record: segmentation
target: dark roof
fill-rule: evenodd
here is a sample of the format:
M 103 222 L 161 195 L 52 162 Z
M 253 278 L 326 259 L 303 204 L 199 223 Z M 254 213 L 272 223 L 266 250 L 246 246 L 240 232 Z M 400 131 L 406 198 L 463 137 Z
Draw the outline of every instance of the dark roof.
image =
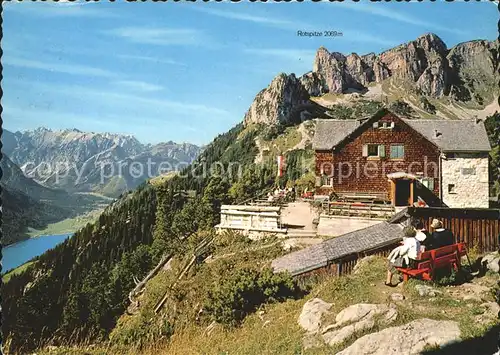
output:
M 483 121 L 476 123 L 476 120 L 452 120 L 438 119 L 432 120 L 410 119 L 403 119 L 404 122 L 417 131 L 444 151 L 490 151 L 491 147 L 489 143 L 488 137 Z M 436 130 L 440 135 L 436 139 Z
M 402 223 L 402 222 L 407 220 L 410 216 L 408 212 L 408 207 L 404 208 L 400 211 L 392 216 L 388 221 L 390 223 Z
M 356 120 L 348 120 L 326 119 L 318 119 L 313 140 L 313 149 L 318 150 L 330 150 L 344 139 L 348 135 L 354 131 L 356 127 L 360 126 L 360 122 Z
M 489 143 L 488 137 L 483 121 L 476 123 L 476 120 L 418 119 L 412 119 L 400 118 L 406 123 L 443 151 L 464 151 L 468 152 L 479 151 L 490 151 L 491 147 Z M 371 121 L 388 113 L 388 109 L 381 109 L 376 114 L 369 118 L 365 118 L 358 120 L 318 119 L 313 140 L 313 150 L 331 150 L 355 131 L 365 126 L 369 126 Z M 440 134 L 436 139 L 436 130 Z
M 375 225 L 336 237 L 310 247 L 297 251 L 276 259 L 272 262 L 272 266 L 276 272 L 288 270 L 293 276 L 301 274 L 311 270 L 320 268 L 335 260 L 354 253 L 358 253 L 378 248 L 395 243 L 402 239 L 402 225 L 389 223 L 384 221 Z

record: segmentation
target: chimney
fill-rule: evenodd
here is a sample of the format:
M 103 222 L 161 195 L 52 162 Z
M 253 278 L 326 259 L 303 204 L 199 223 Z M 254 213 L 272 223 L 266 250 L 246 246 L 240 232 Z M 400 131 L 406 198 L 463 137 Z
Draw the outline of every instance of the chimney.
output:
M 434 134 L 435 138 L 439 138 L 437 137 L 441 136 L 441 132 L 440 132 L 436 129 L 434 129 Z

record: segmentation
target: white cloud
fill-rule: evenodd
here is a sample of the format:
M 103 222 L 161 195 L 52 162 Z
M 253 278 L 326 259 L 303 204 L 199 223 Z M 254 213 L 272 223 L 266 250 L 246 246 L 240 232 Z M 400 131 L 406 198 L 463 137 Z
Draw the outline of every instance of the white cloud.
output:
M 73 112 L 60 111 L 49 108 L 37 107 L 33 105 L 26 107 L 21 107 L 5 103 L 5 99 L 2 99 L 3 113 L 4 124 L 5 124 L 9 127 L 17 127 L 13 130 L 19 130 L 30 129 L 37 126 L 46 126 L 50 118 L 50 123 L 59 122 L 64 122 L 67 126 L 69 128 L 77 127 L 82 122 L 89 126 L 94 126 L 98 129 L 108 126 L 110 122 L 100 119 L 93 119 L 87 115 L 77 114 Z
M 419 18 L 397 11 L 393 7 L 379 6 L 383 4 L 371 3 L 335 2 L 332 6 L 337 6 L 337 7 L 354 11 L 367 13 L 369 14 L 386 18 L 396 21 L 417 26 L 424 27 L 428 30 L 432 29 L 442 31 L 463 34 L 467 34 L 468 32 L 462 30 L 428 22 Z M 406 5 L 405 7 L 409 9 Z
M 186 66 L 186 64 L 167 58 L 159 58 L 150 56 L 138 55 L 118 55 L 119 58 L 126 59 L 141 61 L 169 64 L 180 66 Z
M 330 28 L 319 23 L 309 23 L 294 19 L 289 19 L 281 17 L 257 16 L 259 15 L 223 10 L 218 10 L 205 7 L 192 7 L 192 9 L 211 15 L 236 20 L 250 22 L 260 24 L 266 26 L 280 28 L 286 30 L 299 31 L 297 30 L 308 31 L 321 31 L 325 28 Z M 376 43 L 384 45 L 394 45 L 398 42 L 386 38 L 379 35 L 375 36 L 358 30 L 346 29 L 341 28 L 337 31 L 345 33 L 345 38 L 339 37 L 337 39 L 345 39 L 350 41 Z
M 135 43 L 159 45 L 177 45 L 181 46 L 200 45 L 206 45 L 208 41 L 207 36 L 202 32 L 196 29 L 186 28 L 146 27 L 121 27 L 106 31 L 106 33 L 122 38 Z
M 127 80 L 119 80 L 112 83 L 117 86 L 124 88 L 123 87 L 136 91 L 151 92 L 164 90 L 162 86 L 149 83 L 141 81 Z
M 207 8 L 208 7 L 192 7 L 192 9 L 208 14 L 229 19 L 236 20 L 251 22 L 284 29 L 289 29 L 296 30 L 299 24 L 298 21 L 289 20 L 266 16 L 258 16 L 240 12 L 229 11 L 225 10 L 225 11 Z
M 187 102 L 172 100 L 150 96 L 143 96 L 119 92 L 115 89 L 97 89 L 89 87 L 68 85 L 59 85 L 43 83 L 31 83 L 30 86 L 36 86 L 39 90 L 48 92 L 52 95 L 56 94 L 75 98 L 80 100 L 92 98 L 92 102 L 104 106 L 115 109 L 118 107 L 123 110 L 131 112 L 154 112 L 161 113 L 162 117 L 165 117 L 165 113 L 189 116 L 209 115 L 210 118 L 219 117 L 226 118 L 232 116 L 227 110 L 203 104 L 198 104 L 194 102 Z
M 56 72 L 74 75 L 102 77 L 106 77 L 110 78 L 118 75 L 108 70 L 95 67 L 76 64 L 66 64 L 48 60 L 44 61 L 27 59 L 20 57 L 12 57 L 4 55 L 2 59 L 3 65 L 42 70 L 52 72 Z
M 254 54 L 262 56 L 267 56 L 278 57 L 285 60 L 290 61 L 296 60 L 297 61 L 302 61 L 312 63 L 314 59 L 316 51 L 314 50 L 289 49 L 267 48 L 246 48 L 242 50 L 246 53 Z
M 118 17 L 117 13 L 103 8 L 102 5 L 92 2 L 79 1 L 75 2 L 61 1 L 56 3 L 44 2 L 24 2 L 16 1 L 8 2 L 10 6 L 6 7 L 5 8 L 6 13 L 13 12 L 24 15 L 28 15 L 40 17 L 82 17 L 103 18 Z M 100 6 L 100 8 L 95 8 Z

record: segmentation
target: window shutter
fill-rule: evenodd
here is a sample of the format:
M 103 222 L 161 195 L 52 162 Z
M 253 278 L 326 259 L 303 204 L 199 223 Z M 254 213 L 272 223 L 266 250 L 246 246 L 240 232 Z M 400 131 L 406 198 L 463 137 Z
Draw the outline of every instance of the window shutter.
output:
M 373 128 L 378 128 L 379 125 L 378 122 L 374 122 L 373 124 Z
M 362 150 L 362 155 L 363 157 L 367 157 L 368 155 L 368 145 L 364 144 L 366 145 L 363 145 Z
M 385 157 L 385 145 L 379 145 L 378 148 L 378 153 L 379 157 Z
M 321 185 L 321 177 L 317 176 L 316 179 L 316 187 L 320 187 Z

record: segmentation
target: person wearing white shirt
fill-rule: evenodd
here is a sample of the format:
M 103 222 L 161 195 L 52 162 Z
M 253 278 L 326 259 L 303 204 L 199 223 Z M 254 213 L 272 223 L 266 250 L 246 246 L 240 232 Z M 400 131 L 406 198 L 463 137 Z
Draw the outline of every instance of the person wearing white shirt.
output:
M 387 273 L 387 277 L 385 285 L 390 286 L 396 286 L 392 284 L 392 277 L 395 272 L 397 267 L 414 267 L 421 250 L 420 243 L 416 238 L 416 232 L 415 228 L 411 226 L 406 226 L 403 231 L 404 235 L 402 244 L 393 250 L 391 252 L 388 257 L 389 263 Z

